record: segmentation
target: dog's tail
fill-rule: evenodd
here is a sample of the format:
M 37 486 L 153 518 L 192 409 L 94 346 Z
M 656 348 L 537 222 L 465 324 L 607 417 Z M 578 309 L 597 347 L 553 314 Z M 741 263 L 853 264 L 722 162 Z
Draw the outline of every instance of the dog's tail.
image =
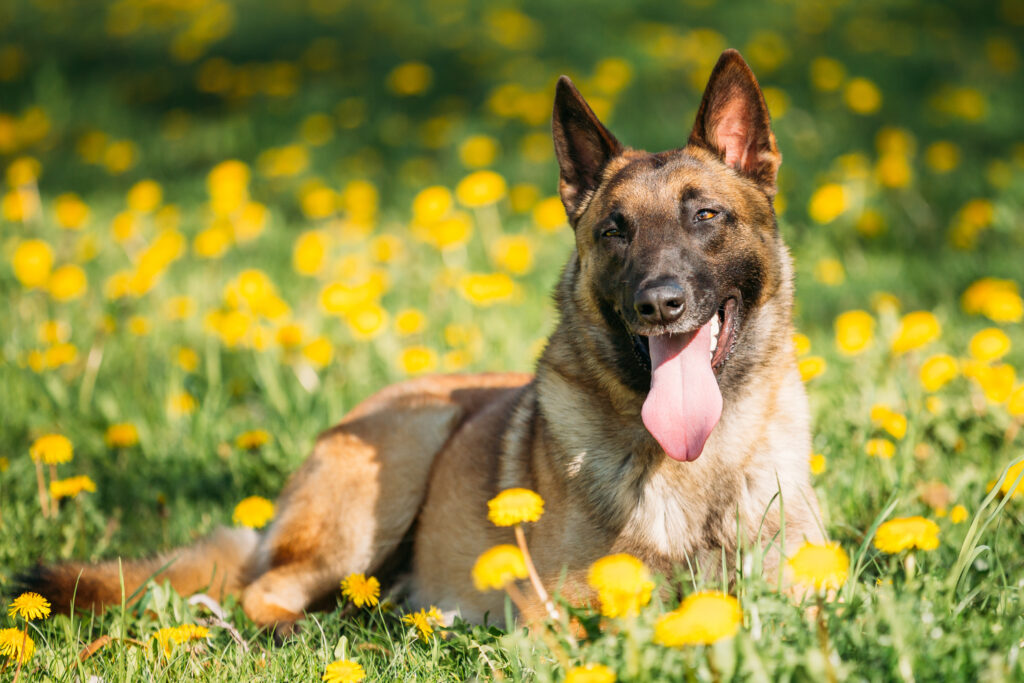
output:
M 68 612 L 73 608 L 100 611 L 108 607 L 121 604 L 123 599 L 130 604 L 142 592 L 138 590 L 149 580 L 168 581 L 182 596 L 204 591 L 219 600 L 226 595 L 237 595 L 244 586 L 246 569 L 258 546 L 260 536 L 255 530 L 244 528 L 221 528 L 194 545 L 169 551 L 150 559 L 125 561 L 111 560 L 95 564 L 73 562 L 54 565 L 38 565 L 15 578 L 15 590 L 34 591 L 48 599 L 56 610 Z

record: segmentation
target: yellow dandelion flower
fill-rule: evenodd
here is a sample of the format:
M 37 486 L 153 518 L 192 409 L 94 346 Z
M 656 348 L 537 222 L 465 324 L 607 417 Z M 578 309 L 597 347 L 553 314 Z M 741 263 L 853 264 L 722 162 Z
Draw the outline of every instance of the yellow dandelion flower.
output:
M 274 516 L 275 512 L 274 503 L 264 497 L 256 496 L 251 496 L 244 499 L 236 505 L 232 518 L 235 523 L 255 529 L 263 528 Z
M 327 666 L 321 680 L 327 683 L 358 683 L 365 678 L 365 672 L 363 668 L 358 662 L 342 659 L 330 663 Z
M 934 521 L 918 516 L 895 519 L 883 523 L 877 530 L 874 541 L 874 546 L 881 551 L 891 554 L 899 553 L 904 550 L 915 548 L 927 551 L 937 548 L 939 544 L 939 527 Z
M 1008 468 L 1004 481 L 1000 488 L 1000 492 L 1005 496 L 1008 495 L 1019 496 L 1024 495 L 1024 480 L 1014 488 L 1014 484 L 1024 469 L 1024 462 L 1020 462 Z M 994 485 L 993 481 L 989 486 L 990 490 Z
M 815 265 L 814 272 L 815 280 L 829 286 L 837 286 L 841 284 L 845 281 L 846 275 L 845 270 L 842 264 L 838 259 L 830 258 L 820 259 Z
M 79 196 L 73 193 L 65 193 L 57 197 L 54 204 L 54 214 L 58 224 L 63 228 L 71 230 L 81 230 L 89 218 L 90 208 L 83 202 Z
M 828 367 L 824 358 L 820 356 L 808 356 L 800 360 L 798 364 L 799 372 L 803 381 L 807 382 L 823 374 Z
M 464 166 L 468 168 L 482 168 L 492 165 L 502 151 L 497 139 L 487 135 L 474 135 L 467 138 L 459 145 L 458 150 L 459 157 Z
M 33 461 L 41 461 L 47 464 L 59 464 L 69 462 L 73 456 L 73 448 L 70 440 L 60 434 L 47 434 L 35 440 L 30 449 L 30 455 Z
M 209 628 L 191 624 L 185 624 L 177 626 L 161 628 L 152 636 L 151 640 L 156 642 L 163 654 L 168 657 L 172 654 L 174 647 L 193 641 L 203 640 L 209 636 Z
M 515 275 L 522 275 L 530 271 L 533 265 L 533 246 L 531 240 L 522 234 L 515 236 L 502 236 L 495 243 L 491 251 L 491 256 L 495 266 Z
M 840 351 L 847 355 L 857 355 L 869 347 L 873 339 L 875 324 L 874 318 L 864 310 L 854 310 L 845 312 L 838 316 L 835 321 L 836 344 Z
M 72 264 L 68 264 L 58 268 L 51 274 L 47 285 L 51 296 L 55 301 L 64 302 L 80 298 L 88 289 L 88 281 L 84 270 L 79 266 Z
M 617 680 L 616 675 L 613 670 L 602 664 L 594 664 L 592 663 L 570 669 L 567 674 L 565 679 L 565 683 L 613 683 Z
M 1006 363 L 992 366 L 987 366 L 980 364 L 973 370 L 972 377 L 982 389 L 987 400 L 993 404 L 999 404 L 1005 402 L 1011 397 L 1016 379 L 1016 371 L 1014 367 Z
M 891 459 L 895 453 L 895 444 L 887 439 L 879 438 L 868 440 L 865 445 L 865 452 L 870 456 L 885 459 Z
M 433 81 L 433 71 L 430 66 L 418 61 L 410 61 L 399 65 L 390 72 L 387 78 L 387 85 L 393 92 L 401 96 L 410 96 L 420 94 L 428 90 Z
M 517 579 L 523 579 L 527 577 L 528 573 L 524 557 L 520 549 L 516 546 L 508 544 L 494 546 L 481 554 L 476 561 L 472 570 L 472 577 L 476 588 L 481 591 L 502 589 L 509 583 Z
M 49 491 L 52 498 L 58 500 L 65 498 L 74 498 L 79 494 L 83 492 L 96 492 L 96 486 L 92 479 L 86 475 L 81 475 L 73 477 L 50 481 L 49 486 Z
M 822 454 L 812 454 L 809 459 L 810 472 L 815 475 L 821 474 L 826 470 L 827 464 L 826 457 Z
M 959 524 L 967 520 L 969 516 L 967 509 L 962 505 L 957 504 L 950 512 L 949 517 L 952 524 Z
M 678 647 L 687 645 L 710 644 L 723 639 L 732 637 L 738 630 L 742 622 L 742 613 L 738 601 L 732 596 L 716 591 L 705 591 L 689 595 L 677 609 L 659 617 L 655 624 L 654 642 L 663 646 Z
M 22 630 L 15 628 L 5 628 L 0 630 L 0 655 L 4 655 L 15 663 L 19 661 L 23 664 L 29 661 L 32 657 L 35 651 L 35 644 L 31 637 L 28 637 Z
M 848 576 L 849 566 L 849 559 L 846 553 L 838 543 L 827 543 L 821 546 L 806 541 L 797 552 L 788 561 L 788 565 L 793 572 L 796 582 L 820 590 L 838 589 L 844 584 Z
M 556 196 L 550 196 L 539 201 L 533 206 L 532 213 L 532 218 L 535 225 L 543 232 L 553 232 L 560 231 L 567 223 L 566 211 L 560 197 Z
M 871 407 L 870 417 L 875 426 L 882 428 L 894 438 L 898 440 L 905 436 L 908 426 L 908 422 L 906 417 L 883 404 L 876 404 Z
M 901 318 L 899 328 L 891 343 L 892 352 L 899 354 L 921 348 L 938 339 L 941 333 L 941 326 L 935 315 L 926 311 L 917 311 L 906 314 Z
M 504 177 L 494 171 L 482 170 L 470 174 L 461 180 L 456 187 L 455 196 L 462 205 L 471 208 L 475 208 L 490 205 L 502 199 L 507 194 L 507 185 Z
M 820 187 L 812 194 L 808 207 L 808 214 L 816 223 L 823 224 L 831 223 L 845 211 L 849 202 L 845 188 L 837 183 L 830 183 Z
M 302 350 L 302 356 L 317 368 L 323 368 L 329 366 L 333 358 L 333 347 L 330 341 L 324 336 L 318 336 L 305 345 Z
M 919 376 L 922 387 L 929 392 L 934 392 L 958 376 L 959 372 L 959 365 L 955 358 L 947 354 L 936 354 L 925 360 L 920 369 Z
M 186 347 L 180 347 L 176 349 L 174 354 L 175 362 L 183 371 L 190 373 L 195 372 L 199 364 L 199 358 L 198 354 L 194 349 Z
M 173 418 L 181 417 L 192 414 L 196 409 L 198 404 L 195 398 L 187 392 L 179 392 L 170 396 L 167 401 L 166 408 L 168 415 Z
M 795 333 L 792 338 L 793 346 L 797 357 L 803 356 L 810 352 L 811 344 L 809 337 L 807 335 L 800 333 Z
M 611 618 L 637 615 L 641 607 L 649 602 L 655 585 L 646 566 L 637 558 L 626 553 L 618 553 L 601 558 L 592 564 L 588 571 L 587 580 L 589 585 L 597 591 L 603 615 Z
M 423 312 L 413 308 L 401 310 L 395 317 L 395 330 L 401 336 L 407 336 L 419 333 L 426 327 L 427 321 L 427 317 Z
M 998 359 L 1005 355 L 1011 348 L 1011 341 L 1007 334 L 1001 329 L 992 327 L 980 331 L 973 335 L 969 343 L 968 350 L 973 359 L 983 362 L 990 362 Z
M 432 636 L 435 627 L 438 626 L 441 619 L 441 615 L 437 608 L 432 606 L 429 610 L 423 608 L 417 612 L 407 614 L 402 617 L 402 622 L 414 626 L 417 630 L 419 639 L 426 641 Z
M 413 375 L 434 371 L 437 367 L 438 363 L 438 355 L 434 350 L 424 346 L 413 346 L 405 348 L 401 351 L 398 357 L 398 365 L 405 374 Z
M 1024 384 L 1021 384 L 1011 393 L 1007 401 L 1007 410 L 1010 415 L 1014 417 L 1024 417 Z
M 292 259 L 293 268 L 299 275 L 314 276 L 320 273 L 326 264 L 326 257 L 329 244 L 328 233 L 318 230 L 303 232 L 296 240 L 293 248 Z
M 160 207 L 163 197 L 163 192 L 161 186 L 157 181 L 150 179 L 144 179 L 134 184 L 128 192 L 126 200 L 129 209 L 134 212 L 144 214 L 151 213 Z
M 343 595 L 351 600 L 355 606 L 361 608 L 365 606 L 372 607 L 378 604 L 380 593 L 380 582 L 373 576 L 367 577 L 361 573 L 355 573 L 349 575 L 340 582 Z
M 465 299 L 478 306 L 486 307 L 501 302 L 506 302 L 512 300 L 518 292 L 517 284 L 505 273 L 486 274 L 482 273 L 471 273 L 462 276 L 459 280 L 458 285 L 459 292 Z
M 271 435 L 267 430 L 261 429 L 256 429 L 241 433 L 236 437 L 235 442 L 236 447 L 246 450 L 256 450 L 270 441 Z
M 843 98 L 849 109 L 855 113 L 863 115 L 873 114 L 881 108 L 882 102 L 882 94 L 878 86 L 867 78 L 858 77 L 848 80 L 843 92 Z
M 8 615 L 14 617 L 20 617 L 30 621 L 42 619 L 46 619 L 50 614 L 51 608 L 49 601 L 39 594 L 34 592 L 25 592 L 14 599 L 9 607 Z
M 512 488 L 504 490 L 488 502 L 488 519 L 497 526 L 510 526 L 526 522 L 536 522 L 542 516 L 544 509 L 544 501 L 542 497 L 531 490 L 523 488 Z

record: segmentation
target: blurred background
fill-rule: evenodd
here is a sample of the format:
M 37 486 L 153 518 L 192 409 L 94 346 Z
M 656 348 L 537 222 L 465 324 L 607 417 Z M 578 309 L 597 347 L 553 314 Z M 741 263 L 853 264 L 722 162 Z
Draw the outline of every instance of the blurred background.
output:
M 961 294 L 981 277 L 998 278 L 1013 293 L 1022 277 L 1024 157 L 1023 1 L 836 0 L 576 2 L 150 0 L 7 0 L 0 5 L 0 166 L 3 170 L 0 277 L 4 409 L 0 415 L 0 447 L 23 472 L 12 499 L 31 501 L 35 486 L 21 452 L 41 433 L 69 434 L 84 470 L 98 480 L 97 507 L 80 524 L 99 545 L 36 526 L 36 540 L 65 554 L 100 554 L 161 532 L 165 542 L 211 526 L 244 493 L 274 494 L 319 431 L 383 383 L 428 371 L 529 369 L 555 319 L 548 294 L 574 242 L 558 198 L 549 120 L 555 80 L 567 73 L 621 141 L 658 151 L 684 145 L 707 76 L 723 48 L 738 47 L 762 82 L 784 158 L 777 201 L 780 227 L 797 260 L 798 326 L 822 360 L 814 406 L 835 411 L 832 393 L 864 368 L 833 350 L 833 321 L 844 309 L 870 310 L 883 334 L 895 329 L 898 311 L 935 310 L 951 347 L 963 348 L 986 316 L 1019 332 L 1019 295 L 1001 308 L 961 310 Z M 11 512 L 21 530 L 32 527 L 36 508 L 26 504 Z M 100 534 L 110 514 L 129 527 L 128 535 Z M 183 517 L 168 532 L 168 509 Z M 130 519 L 134 505 L 154 512 Z

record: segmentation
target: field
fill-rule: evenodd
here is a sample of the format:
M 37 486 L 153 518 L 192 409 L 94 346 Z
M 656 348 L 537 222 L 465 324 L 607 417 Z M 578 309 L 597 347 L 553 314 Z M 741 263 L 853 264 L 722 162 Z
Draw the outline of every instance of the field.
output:
M 310 614 L 299 634 L 279 646 L 229 600 L 221 617 L 153 583 L 134 607 L 34 620 L 26 626 L 36 650 L 17 672 L 14 632 L 0 631 L 0 680 L 319 680 L 335 659 L 357 661 L 370 681 L 609 681 L 700 680 L 1023 680 L 1024 631 L 1024 452 L 1024 253 L 1023 2 L 829 1 L 541 2 L 262 0 L 15 0 L 0 4 L 0 514 L 0 629 L 25 629 L 26 621 L 7 612 L 15 575 L 40 560 L 126 558 L 191 542 L 221 525 L 263 522 L 235 506 L 253 495 L 272 500 L 323 429 L 380 386 L 423 372 L 529 370 L 556 318 L 549 293 L 574 243 L 560 203 L 549 126 L 555 79 L 566 72 L 622 142 L 655 151 L 684 145 L 707 75 L 724 47 L 740 48 L 765 90 L 783 158 L 776 212 L 797 266 L 796 341 L 815 419 L 812 469 L 828 532 L 849 558 L 849 574 L 831 600 L 798 606 L 757 575 L 758 553 L 747 552 L 735 586 L 710 586 L 679 576 L 684 592 L 720 588 L 738 598 L 742 622 L 733 637 L 675 648 L 654 641 L 658 619 L 678 606 L 654 599 L 635 616 L 607 617 L 579 610 L 584 639 L 556 624 L 532 637 L 497 614 L 488 628 L 456 623 L 425 636 L 392 603 Z M 918 548 L 896 549 L 881 524 L 921 516 Z M 185 623 L 210 628 L 164 648 L 157 634 Z

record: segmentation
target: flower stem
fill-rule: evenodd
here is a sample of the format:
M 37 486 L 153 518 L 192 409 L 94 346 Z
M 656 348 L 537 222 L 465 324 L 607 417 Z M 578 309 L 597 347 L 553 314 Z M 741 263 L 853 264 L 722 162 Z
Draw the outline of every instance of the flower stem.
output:
M 36 467 L 36 473 L 38 488 L 38 494 L 41 511 L 44 518 L 50 518 L 49 498 L 45 483 L 43 470 L 41 461 L 37 460 L 35 463 Z
M 523 555 L 529 576 L 530 581 L 534 588 L 539 598 L 544 604 L 546 610 L 550 618 L 557 620 L 560 618 L 559 613 L 542 584 L 527 547 L 524 533 L 521 524 L 514 524 L 514 530 L 517 543 Z
M 28 637 L 27 633 L 28 627 L 27 621 L 23 631 L 23 638 L 18 655 L 18 663 L 12 683 L 16 683 L 19 677 L 25 657 L 25 653 Z
M 830 645 L 828 632 L 824 614 L 824 598 L 820 591 L 817 596 L 816 620 L 819 643 L 825 662 L 826 680 L 830 683 L 836 683 L 837 679 L 830 656 Z

